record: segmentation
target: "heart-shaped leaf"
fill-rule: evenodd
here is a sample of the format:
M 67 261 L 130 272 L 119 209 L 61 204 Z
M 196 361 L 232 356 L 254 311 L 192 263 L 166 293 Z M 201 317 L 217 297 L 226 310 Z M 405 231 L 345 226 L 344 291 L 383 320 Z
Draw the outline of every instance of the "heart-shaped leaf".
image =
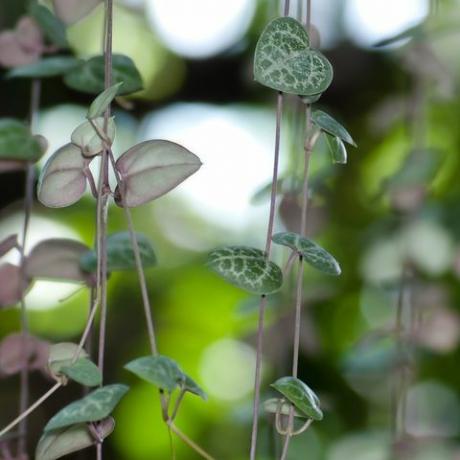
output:
M 328 145 L 331 156 L 334 163 L 343 164 L 347 164 L 347 153 L 346 148 L 343 142 L 339 137 L 333 136 L 326 134 L 326 141 Z
M 105 90 L 95 98 L 90 107 L 88 111 L 87 117 L 91 119 L 97 118 L 103 114 L 109 105 L 116 96 L 121 85 L 123 85 L 123 82 L 118 82 Z
M 41 144 L 38 138 L 32 135 L 29 128 L 23 123 L 13 119 L 6 118 L 4 119 L 0 119 L 0 159 L 5 160 L 15 160 L 36 162 L 41 157 L 44 152 Z
M 281 269 L 274 263 L 268 260 L 265 253 L 258 249 L 242 246 L 229 246 L 213 250 L 208 257 L 208 266 L 231 283 L 250 292 L 257 294 L 270 294 L 280 289 L 283 279 Z
M 14 234 L 10 235 L 0 242 L 0 257 L 8 253 L 11 249 L 19 247 L 18 239 L 18 235 L 17 234 Z
M 259 83 L 276 90 L 304 96 L 312 96 L 323 92 L 329 87 L 333 77 L 333 69 L 328 60 L 318 51 L 310 49 L 308 34 L 301 23 L 292 18 L 285 17 L 275 19 L 268 24 L 260 37 L 256 47 L 254 65 L 254 77 Z
M 53 5 L 56 16 L 61 19 L 64 23 L 68 24 L 72 24 L 78 21 L 88 15 L 98 4 L 102 3 L 103 0 L 52 0 Z
M 185 379 L 183 383 L 182 384 L 185 391 L 192 393 L 200 397 L 204 400 L 208 399 L 206 394 L 192 378 L 185 374 L 184 375 Z
M 0 265 L 0 307 L 6 307 L 13 306 L 21 300 L 22 293 L 27 289 L 29 283 L 24 283 L 21 277 L 21 271 L 19 267 L 9 263 Z
M 83 422 L 94 422 L 99 421 L 109 416 L 121 399 L 129 390 L 128 386 L 120 384 L 112 384 L 97 389 L 81 399 L 70 404 L 62 409 L 50 419 L 44 429 L 45 431 L 49 431 Z
M 309 418 L 318 421 L 322 420 L 323 414 L 320 408 L 320 403 L 318 398 L 314 392 L 302 381 L 294 377 L 282 377 L 271 385 L 273 387 L 289 400 L 298 410 Z
M 59 149 L 49 158 L 41 172 L 38 185 L 38 200 L 47 207 L 56 208 L 68 206 L 78 201 L 84 193 L 86 188 L 86 178 L 84 170 L 88 163 L 88 160 L 84 158 L 79 147 L 69 143 Z
M 105 90 L 104 77 L 104 56 L 96 56 L 82 63 L 64 77 L 64 82 L 71 88 L 83 92 L 93 94 L 98 94 Z M 119 87 L 117 95 L 129 94 L 141 90 L 143 86 L 141 76 L 134 63 L 130 58 L 124 55 L 113 54 L 112 80 L 114 84 L 123 82 L 123 85 Z
M 48 39 L 54 44 L 62 48 L 67 48 L 68 44 L 66 36 L 66 29 L 64 24 L 46 7 L 37 3 L 36 1 L 32 1 L 30 5 L 29 11 L 31 15 L 38 23 Z
M 80 257 L 90 249 L 87 246 L 77 241 L 69 239 L 49 239 L 41 242 L 34 247 L 26 259 L 25 272 L 29 279 L 41 278 L 46 279 L 82 282 L 91 284 L 89 276 L 80 269 Z
M 7 335 L 0 343 L 0 377 L 12 375 L 19 373 L 22 369 L 26 368 L 31 371 L 34 370 L 44 370 L 46 366 L 49 350 L 49 343 L 30 335 L 24 335 L 20 333 Z
M 286 416 L 290 414 L 291 409 L 293 406 L 284 399 L 275 398 L 271 398 L 263 402 L 264 410 L 268 413 L 274 414 L 279 413 Z M 294 408 L 293 416 L 301 418 L 306 418 L 306 415 L 299 411 Z
M 72 57 L 66 56 L 55 56 L 41 59 L 38 62 L 23 66 L 14 68 L 7 73 L 7 77 L 12 78 L 43 78 L 63 75 L 75 68 L 79 65 L 81 61 Z
M 134 360 L 125 365 L 124 368 L 146 381 L 170 393 L 185 380 L 185 376 L 175 361 L 165 356 L 146 356 Z
M 296 251 L 302 256 L 305 261 L 318 270 L 328 274 L 337 276 L 341 274 L 340 266 L 333 256 L 314 242 L 293 232 L 281 232 L 273 235 L 272 239 L 274 243 L 286 246 Z
M 135 259 L 130 237 L 129 232 L 119 232 L 108 236 L 106 244 L 107 248 L 107 269 L 111 272 L 116 271 L 131 270 L 136 268 Z M 157 259 L 149 239 L 144 235 L 140 233 L 136 233 L 136 237 L 141 257 L 143 267 L 150 267 L 157 264 Z M 97 254 L 93 249 L 84 253 L 80 258 L 80 266 L 85 272 L 92 273 L 96 271 L 97 267 Z
M 71 366 L 74 359 L 88 358 L 88 354 L 85 349 L 79 350 L 78 345 L 70 342 L 64 342 L 62 343 L 54 344 L 49 348 L 48 365 L 48 369 L 51 376 L 60 382 L 62 375 L 62 368 Z
M 104 128 L 105 122 L 103 117 L 100 117 L 93 120 L 84 122 L 77 127 L 73 132 L 71 136 L 71 141 L 82 150 L 82 154 L 87 157 L 92 157 L 102 152 L 104 148 L 104 142 L 101 138 L 96 129 L 106 137 L 105 141 L 110 145 L 111 145 L 115 137 L 116 131 L 116 126 L 114 120 L 114 116 L 108 119 L 107 133 L 104 133 Z M 92 125 L 93 122 L 95 126 Z
M 333 136 L 338 137 L 343 141 L 355 147 L 357 146 L 355 142 L 351 136 L 348 132 L 343 126 L 327 113 L 320 110 L 315 110 L 312 114 L 312 122 L 321 129 L 326 132 Z
M 102 382 L 102 375 L 99 369 L 93 362 L 86 358 L 80 358 L 73 363 L 73 364 L 62 366 L 60 370 L 61 374 L 62 374 L 79 383 L 83 385 L 91 387 L 100 385 Z
M 121 192 L 118 187 L 115 194 L 116 203 L 120 206 L 136 207 L 161 196 L 170 191 L 199 169 L 203 165 L 197 156 L 178 144 L 163 140 L 150 140 L 136 145 L 124 153 L 116 162 L 116 166 L 122 178 L 124 189 L 124 202 L 122 202 Z
M 35 454 L 35 460 L 55 460 L 71 453 L 76 452 L 94 445 L 98 442 L 90 431 L 86 422 L 56 430 L 45 432 L 41 437 L 38 443 Z M 112 417 L 108 417 L 98 423 L 97 427 L 98 437 L 102 440 L 109 436 L 113 431 L 116 423 Z

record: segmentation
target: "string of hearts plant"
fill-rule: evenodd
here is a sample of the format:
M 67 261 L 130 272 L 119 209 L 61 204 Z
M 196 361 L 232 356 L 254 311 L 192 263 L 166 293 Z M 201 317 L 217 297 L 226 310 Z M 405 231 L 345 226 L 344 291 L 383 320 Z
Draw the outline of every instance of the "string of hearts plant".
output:
M 323 54 L 312 47 L 309 36 L 311 11 L 311 1 L 306 1 L 306 25 L 293 18 L 287 16 L 289 12 L 289 2 L 284 3 L 284 17 L 276 18 L 267 25 L 257 44 L 254 61 L 254 76 L 256 81 L 278 92 L 276 118 L 274 168 L 272 180 L 270 210 L 265 251 L 245 246 L 229 246 L 216 249 L 209 254 L 208 264 L 213 270 L 230 282 L 254 294 L 260 295 L 252 432 L 250 454 L 250 460 L 256 459 L 261 381 L 261 371 L 264 319 L 267 297 L 282 288 L 283 281 L 297 258 L 298 264 L 297 279 L 295 289 L 295 316 L 292 369 L 291 375 L 279 378 L 271 386 L 282 396 L 265 401 L 264 407 L 267 412 L 275 414 L 275 425 L 279 434 L 285 437 L 281 458 L 286 460 L 290 437 L 303 433 L 312 423 L 323 418 L 319 399 L 310 387 L 298 378 L 298 367 L 301 315 L 303 295 L 304 262 L 324 273 L 336 276 L 342 273 L 339 265 L 332 255 L 306 236 L 306 228 L 309 188 L 308 182 L 310 158 L 320 135 L 326 136 L 334 163 L 347 163 L 345 143 L 356 145 L 346 129 L 329 115 L 319 110 L 312 111 L 311 106 L 331 84 L 333 76 L 332 66 Z M 283 98 L 285 93 L 296 95 L 301 98 L 305 106 L 306 120 L 306 130 L 303 148 L 304 169 L 302 187 L 301 225 L 299 233 L 287 232 L 273 233 L 278 181 L 278 168 Z M 271 260 L 271 242 L 289 248 L 291 252 L 284 270 Z M 301 421 L 300 426 L 294 423 L 295 418 Z
M 65 280 L 83 284 L 91 290 L 89 318 L 79 343 L 61 343 L 50 346 L 46 357 L 48 374 L 57 381 L 49 390 L 0 432 L 0 441 L 7 437 L 15 426 L 24 422 L 30 414 L 61 387 L 71 381 L 96 389 L 61 409 L 46 425 L 35 454 L 36 460 L 52 460 L 90 446 L 97 446 L 97 459 L 102 459 L 103 440 L 115 429 L 111 413 L 130 388 L 122 383 L 103 384 L 105 339 L 107 310 L 107 281 L 109 273 L 124 270 L 137 270 L 152 354 L 132 360 L 124 368 L 159 388 L 163 419 L 169 429 L 205 459 L 213 458 L 185 435 L 174 423 L 182 401 L 187 391 L 206 399 L 205 394 L 174 360 L 158 353 L 154 326 L 144 269 L 156 265 L 157 260 L 149 239 L 135 232 L 130 210 L 164 195 L 202 167 L 199 158 L 182 146 L 165 140 L 149 140 L 131 147 L 116 160 L 111 148 L 116 132 L 115 118 L 111 114 L 111 102 L 118 96 L 132 93 L 142 88 L 141 77 L 130 57 L 112 54 L 113 1 L 105 0 L 104 39 L 104 54 L 83 61 L 67 55 L 47 57 L 13 68 L 9 73 L 10 78 L 46 78 L 62 76 L 66 84 L 75 90 L 98 95 L 90 105 L 86 119 L 73 132 L 69 143 L 61 147 L 49 158 L 41 172 L 37 192 L 39 201 L 48 208 L 68 207 L 81 199 L 88 185 L 97 202 L 96 242 L 94 250 L 79 242 L 67 239 L 51 239 L 40 242 L 25 257 L 23 244 L 20 249 L 24 255 L 20 267 L 5 265 L 1 267 L 3 279 L 15 282 L 16 290 L 1 290 L 1 307 L 14 305 L 37 279 Z M 52 44 L 46 49 L 56 51 L 67 47 L 64 21 L 71 23 L 89 13 L 100 1 L 87 0 L 74 5 L 54 0 L 54 13 L 37 3 L 31 3 L 30 13 Z M 42 139 L 33 136 L 28 128 L 16 120 L 0 120 L 0 157 L 3 162 L 36 162 L 44 152 Z M 129 231 L 107 235 L 108 206 L 111 197 L 125 212 Z M 100 316 L 97 366 L 93 362 L 85 347 L 98 311 Z M 1 255 L 18 245 L 15 236 L 0 243 Z M 90 162 L 99 159 L 99 176 L 96 181 L 90 169 Z M 109 182 L 110 167 L 115 175 L 118 187 L 112 192 Z M 37 354 L 35 349 L 26 348 L 28 363 Z M 25 437 L 20 433 L 21 442 L 19 455 L 25 454 Z M 32 193 L 26 202 L 31 206 Z M 29 220 L 30 208 L 24 221 Z

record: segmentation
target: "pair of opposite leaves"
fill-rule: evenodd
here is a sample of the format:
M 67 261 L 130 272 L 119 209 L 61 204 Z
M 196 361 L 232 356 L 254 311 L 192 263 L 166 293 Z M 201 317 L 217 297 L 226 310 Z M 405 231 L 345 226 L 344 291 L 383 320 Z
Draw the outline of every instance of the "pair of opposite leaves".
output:
M 115 201 L 119 206 L 135 207 L 162 196 L 174 188 L 199 169 L 202 163 L 197 156 L 178 144 L 164 140 L 148 140 L 134 146 L 121 155 L 116 162 L 115 166 L 120 176 L 123 191 L 117 187 L 115 194 Z M 62 147 L 53 154 L 43 168 L 39 181 L 38 198 L 45 206 L 56 208 L 68 206 L 78 201 L 86 190 L 89 163 L 103 148 L 103 143 L 88 121 L 75 130 L 72 136 L 72 142 Z M 115 130 L 113 120 L 109 120 L 109 140 L 113 141 Z M 98 118 L 93 121 L 100 129 L 103 125 L 103 118 Z

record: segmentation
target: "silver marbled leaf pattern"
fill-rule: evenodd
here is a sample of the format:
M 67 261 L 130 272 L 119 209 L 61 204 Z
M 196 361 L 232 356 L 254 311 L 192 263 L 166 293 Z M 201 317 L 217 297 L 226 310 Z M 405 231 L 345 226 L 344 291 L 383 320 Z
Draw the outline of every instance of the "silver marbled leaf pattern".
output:
M 273 235 L 272 239 L 274 243 L 286 246 L 296 251 L 302 256 L 305 261 L 318 270 L 328 274 L 337 276 L 341 274 L 341 269 L 338 263 L 332 255 L 316 243 L 296 233 L 290 232 L 281 232 Z
M 81 399 L 70 404 L 62 409 L 50 419 L 43 430 L 48 431 L 79 423 L 86 422 L 93 422 L 101 420 L 109 416 L 121 399 L 129 390 L 128 386 L 120 384 L 112 384 L 97 389 Z
M 268 24 L 260 37 L 256 47 L 254 63 L 254 78 L 260 83 L 266 86 L 283 92 L 305 96 L 311 96 L 324 92 L 332 82 L 333 70 L 330 63 L 323 54 L 316 50 L 310 49 L 308 34 L 302 24 L 293 18 L 284 17 L 275 19 Z
M 320 403 L 319 399 L 313 391 L 303 382 L 297 378 L 293 377 L 282 377 L 272 384 L 270 385 L 281 393 L 287 399 L 302 413 L 314 420 L 319 421 L 323 419 L 323 414 L 320 408 Z
M 244 246 L 229 246 L 216 249 L 209 254 L 207 263 L 210 268 L 231 283 L 252 293 L 259 294 L 269 294 L 275 292 L 280 289 L 283 279 L 281 269 L 274 263 L 268 260 L 264 252 L 258 249 Z

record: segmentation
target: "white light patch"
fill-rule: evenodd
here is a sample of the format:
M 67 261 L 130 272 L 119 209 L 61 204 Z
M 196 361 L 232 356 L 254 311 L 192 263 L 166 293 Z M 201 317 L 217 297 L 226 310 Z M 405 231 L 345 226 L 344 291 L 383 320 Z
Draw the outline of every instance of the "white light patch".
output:
M 273 163 L 273 151 L 275 122 L 273 113 L 269 110 L 257 109 L 241 106 L 224 107 L 202 104 L 176 104 L 153 114 L 147 117 L 141 130 L 141 140 L 152 139 L 164 139 L 176 142 L 198 155 L 203 164 L 199 171 L 190 177 L 171 193 L 175 193 L 187 200 L 196 212 L 220 225 L 237 229 L 249 228 L 251 224 L 260 225 L 267 213 L 265 209 L 258 209 L 250 205 L 251 195 L 271 179 Z
M 250 25 L 256 9 L 256 0 L 228 0 L 224 1 L 208 0 L 146 0 L 146 7 L 147 16 L 155 31 L 169 48 L 179 54 L 193 58 L 205 58 L 226 50 L 242 38 Z
M 391 37 L 407 29 L 416 25 L 425 19 L 429 10 L 428 0 L 348 0 L 345 9 L 345 24 L 347 32 L 351 39 L 359 45 L 365 47 L 371 47 L 377 42 L 383 39 Z
M 39 280 L 35 282 L 25 298 L 28 309 L 46 309 L 55 307 L 58 303 L 82 287 L 74 283 L 69 283 L 46 281 Z M 52 220 L 32 215 L 27 236 L 26 249 L 27 254 L 33 247 L 41 241 L 51 238 L 68 238 L 80 240 L 79 235 L 71 229 Z M 18 233 L 20 242 L 21 240 L 23 220 L 23 215 L 19 213 L 4 219 L 0 226 L 0 240 L 11 234 Z M 2 258 L 2 261 L 9 262 L 15 264 L 19 264 L 19 253 L 15 250 L 11 250 L 7 255 Z
M 200 367 L 201 378 L 206 391 L 214 397 L 228 401 L 241 399 L 248 395 L 252 391 L 256 360 L 255 351 L 245 343 L 230 339 L 224 339 L 216 342 L 210 346 L 204 351 Z

